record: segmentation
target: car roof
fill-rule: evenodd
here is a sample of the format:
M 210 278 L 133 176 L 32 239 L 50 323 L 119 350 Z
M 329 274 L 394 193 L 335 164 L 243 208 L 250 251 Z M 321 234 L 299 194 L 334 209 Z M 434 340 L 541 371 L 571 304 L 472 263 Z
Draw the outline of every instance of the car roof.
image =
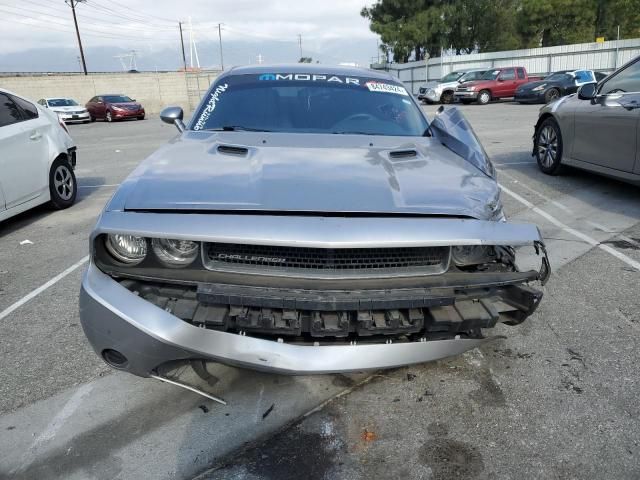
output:
M 357 76 L 398 81 L 398 78 L 384 71 L 365 68 L 346 66 L 336 66 L 321 64 L 294 63 L 290 64 L 252 65 L 235 67 L 223 73 L 219 78 L 229 75 L 260 74 L 267 73 L 304 73 L 349 76 Z

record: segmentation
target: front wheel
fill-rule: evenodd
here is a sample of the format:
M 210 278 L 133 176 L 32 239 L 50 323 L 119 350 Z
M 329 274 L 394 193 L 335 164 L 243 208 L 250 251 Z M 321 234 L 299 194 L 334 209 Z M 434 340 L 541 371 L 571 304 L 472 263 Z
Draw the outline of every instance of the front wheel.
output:
M 478 100 L 477 100 L 479 104 L 484 105 L 488 104 L 491 100 L 491 93 L 487 90 L 483 90 L 479 93 L 478 98 Z
M 137 120 L 145 120 L 145 115 L 140 115 L 142 116 L 139 116 L 138 115 Z
M 544 97 L 545 101 L 547 104 L 552 102 L 560 98 L 560 94 L 559 90 L 555 88 L 551 88 L 546 92 Z
M 65 158 L 59 158 L 53 162 L 50 171 L 49 179 L 50 201 L 50 205 L 56 209 L 64 209 L 70 207 L 75 201 L 77 194 L 77 183 L 75 175 L 71 166 Z
M 534 150 L 538 165 L 542 172 L 549 175 L 557 175 L 561 173 L 562 167 L 561 163 L 562 157 L 562 138 L 559 126 L 555 119 L 550 117 L 543 121 L 536 132 Z
M 449 104 L 453 103 L 454 99 L 454 96 L 452 92 L 443 92 L 440 99 L 442 104 Z

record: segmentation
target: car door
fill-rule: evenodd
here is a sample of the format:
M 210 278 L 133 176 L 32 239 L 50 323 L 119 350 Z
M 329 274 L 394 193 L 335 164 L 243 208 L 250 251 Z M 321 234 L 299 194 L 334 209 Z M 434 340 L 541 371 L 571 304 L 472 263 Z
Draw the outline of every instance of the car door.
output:
M 98 118 L 105 118 L 106 108 L 105 102 L 103 97 L 96 97 L 95 108 L 95 114 L 94 116 Z
M 498 79 L 496 90 L 498 94 L 493 96 L 502 97 L 507 97 L 514 96 L 517 86 L 516 73 L 514 68 L 507 68 L 502 71 Z
M 637 159 L 638 133 L 640 118 L 640 61 L 635 61 L 610 77 L 600 85 L 596 98 L 592 101 L 584 100 L 577 103 L 574 115 L 575 123 L 575 133 L 571 158 L 625 172 L 638 171 Z
M 37 108 L 33 104 L 0 91 L 0 159 L 0 179 L 6 210 L 38 197 L 48 186 L 48 160 L 47 156 L 48 146 L 44 135 L 45 131 L 50 125 L 48 120 L 39 117 Z

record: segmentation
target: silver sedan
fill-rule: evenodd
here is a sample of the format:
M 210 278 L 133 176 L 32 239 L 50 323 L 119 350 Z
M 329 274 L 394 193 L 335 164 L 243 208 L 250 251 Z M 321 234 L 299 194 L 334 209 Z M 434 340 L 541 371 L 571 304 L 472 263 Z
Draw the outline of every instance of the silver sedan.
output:
M 625 65 L 599 83 L 591 83 L 583 85 L 578 93 L 558 100 L 547 105 L 541 109 L 539 119 L 535 127 L 533 153 L 541 170 L 548 175 L 556 175 L 562 172 L 564 166 L 571 166 L 595 172 L 607 176 L 640 185 L 640 150 L 637 145 L 640 134 L 640 56 Z

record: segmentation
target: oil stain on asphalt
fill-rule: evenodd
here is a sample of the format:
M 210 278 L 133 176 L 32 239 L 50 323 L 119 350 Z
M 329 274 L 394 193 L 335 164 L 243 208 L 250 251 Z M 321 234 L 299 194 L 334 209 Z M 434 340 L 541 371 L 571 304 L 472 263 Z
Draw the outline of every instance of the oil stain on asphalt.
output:
M 474 479 L 484 470 L 484 463 L 481 455 L 476 448 L 466 443 L 448 438 L 448 429 L 442 423 L 433 423 L 428 426 L 427 430 L 434 438 L 424 443 L 419 454 L 421 463 L 429 467 L 432 473 L 433 480 L 464 479 Z

